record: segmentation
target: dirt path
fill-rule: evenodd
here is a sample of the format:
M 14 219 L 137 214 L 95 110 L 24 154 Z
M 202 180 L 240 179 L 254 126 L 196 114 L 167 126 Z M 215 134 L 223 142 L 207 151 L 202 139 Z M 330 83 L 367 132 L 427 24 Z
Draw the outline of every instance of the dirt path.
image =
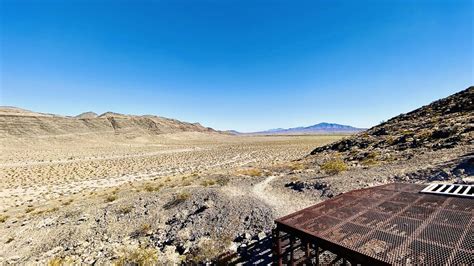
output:
M 311 200 L 306 199 L 296 196 L 289 192 L 285 193 L 280 190 L 277 191 L 271 187 L 270 183 L 279 176 L 270 176 L 261 182 L 256 184 L 252 189 L 252 193 L 258 198 L 268 205 L 273 208 L 277 217 L 283 216 L 293 212 L 307 206 L 314 204 Z
M 256 184 L 252 189 L 252 193 L 254 193 L 256 197 L 257 197 L 267 204 L 275 208 L 277 207 L 277 205 L 278 199 L 275 197 L 270 193 L 265 192 L 265 190 L 268 186 L 269 183 L 277 177 L 275 176 L 270 176 L 261 182 Z

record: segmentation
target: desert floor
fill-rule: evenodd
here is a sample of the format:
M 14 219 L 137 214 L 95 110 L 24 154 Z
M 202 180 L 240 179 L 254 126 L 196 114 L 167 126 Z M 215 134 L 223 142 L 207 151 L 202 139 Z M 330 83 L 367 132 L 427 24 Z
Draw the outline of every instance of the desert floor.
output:
M 122 137 L 113 137 L 106 139 L 98 139 L 93 136 L 84 136 L 80 139 L 69 139 L 68 136 L 31 140 L 26 139 L 1 143 L 3 151 L 0 156 L 0 211 L 7 212 L 23 208 L 29 208 L 32 204 L 44 202 L 70 195 L 101 190 L 122 185 L 127 183 L 189 175 L 199 176 L 204 174 L 234 171 L 244 168 L 276 165 L 290 162 L 306 155 L 315 147 L 337 140 L 342 136 L 229 136 L 218 134 L 182 133 L 130 140 Z
M 1 141 L 0 172 L 0 263 L 44 263 L 53 262 L 86 264 L 136 261 L 136 257 L 152 258 L 155 263 L 203 262 L 230 251 L 237 252 L 241 258 L 253 260 L 263 256 L 250 253 L 249 248 L 257 243 L 267 243 L 274 224 L 274 219 L 347 191 L 411 178 L 413 182 L 426 182 L 426 176 L 438 176 L 444 168 L 454 172 L 471 157 L 472 146 L 461 146 L 454 149 L 437 151 L 425 151 L 409 157 L 396 155 L 403 159 L 369 165 L 348 165 L 347 171 L 332 175 L 321 170 L 322 161 L 338 158 L 339 154 L 325 154 L 315 157 L 306 157 L 314 148 L 341 139 L 345 136 L 238 136 L 202 133 L 178 133 L 151 137 L 127 138 L 122 135 L 112 135 L 106 138 L 92 135 L 76 136 L 62 136 Z

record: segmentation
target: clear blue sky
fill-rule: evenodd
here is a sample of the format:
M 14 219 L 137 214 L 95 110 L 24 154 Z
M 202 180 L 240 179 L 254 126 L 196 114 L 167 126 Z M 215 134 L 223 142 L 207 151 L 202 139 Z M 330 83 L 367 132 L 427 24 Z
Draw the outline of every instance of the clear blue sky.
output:
M 103 112 L 108 111 L 135 114 L 154 114 L 202 124 L 219 129 L 234 129 L 242 131 L 253 131 L 271 128 L 309 125 L 324 121 L 367 127 L 473 85 L 473 1 L 450 0 L 442 1 L 391 1 L 385 0 L 363 1 L 242 1 L 224 0 L 202 1 L 49 1 L 0 0 L 1 40 L 1 105 L 11 105 L 42 112 L 75 115 L 85 111 Z

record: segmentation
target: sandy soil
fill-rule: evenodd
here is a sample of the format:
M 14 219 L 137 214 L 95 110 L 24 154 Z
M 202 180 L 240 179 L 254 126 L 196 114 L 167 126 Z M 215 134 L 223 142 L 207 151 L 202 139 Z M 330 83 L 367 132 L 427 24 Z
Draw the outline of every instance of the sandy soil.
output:
M 127 140 L 120 138 L 103 140 L 91 139 L 74 140 L 58 137 L 46 141 L 25 139 L 14 142 L 8 141 L 2 142 L 2 153 L 0 160 L 0 211 L 35 203 L 42 202 L 86 191 L 94 191 L 122 185 L 131 182 L 145 181 L 170 176 L 230 171 L 248 166 L 256 167 L 278 164 L 300 158 L 317 146 L 339 139 L 339 136 L 270 136 L 240 137 L 217 134 L 183 133 L 179 134 L 169 134 L 158 137 Z

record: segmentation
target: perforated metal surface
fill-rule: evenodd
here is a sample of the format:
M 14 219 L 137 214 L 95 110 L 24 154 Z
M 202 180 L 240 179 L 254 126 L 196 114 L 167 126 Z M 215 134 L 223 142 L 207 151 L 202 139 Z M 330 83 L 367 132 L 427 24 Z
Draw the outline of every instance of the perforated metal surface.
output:
M 474 200 L 470 198 L 464 198 L 418 193 L 427 185 L 407 184 L 390 184 L 366 189 L 352 191 L 276 220 L 277 227 L 291 234 L 295 233 L 299 238 L 320 239 L 322 243 L 329 243 L 335 246 L 378 261 L 390 264 L 460 265 L 474 265 Z

